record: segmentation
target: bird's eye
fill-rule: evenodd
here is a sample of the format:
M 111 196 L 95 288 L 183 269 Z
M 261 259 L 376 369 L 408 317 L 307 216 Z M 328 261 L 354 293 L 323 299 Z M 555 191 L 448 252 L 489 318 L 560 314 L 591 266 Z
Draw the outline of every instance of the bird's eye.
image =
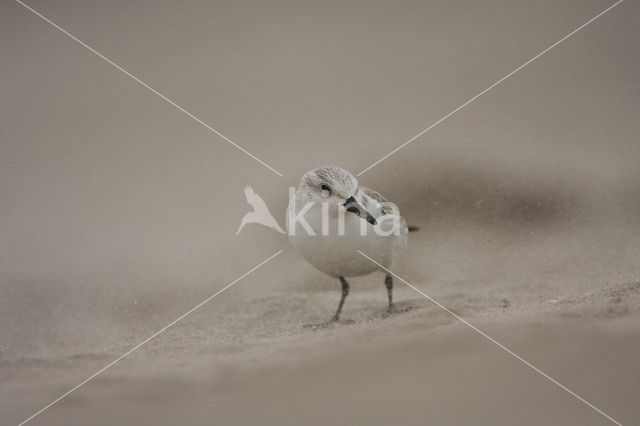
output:
M 331 189 L 328 185 L 322 184 L 321 187 L 323 197 L 327 197 L 331 195 Z

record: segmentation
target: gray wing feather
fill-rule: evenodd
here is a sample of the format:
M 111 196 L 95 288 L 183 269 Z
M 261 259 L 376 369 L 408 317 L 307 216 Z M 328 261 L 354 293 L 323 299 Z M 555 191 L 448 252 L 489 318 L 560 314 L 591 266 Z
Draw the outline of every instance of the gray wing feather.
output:
M 366 187 L 361 186 L 360 189 L 367 196 L 375 201 L 381 205 L 376 206 L 382 216 L 383 215 L 390 214 L 400 216 L 400 212 L 398 208 L 394 203 L 390 202 L 380 193 L 376 191 Z

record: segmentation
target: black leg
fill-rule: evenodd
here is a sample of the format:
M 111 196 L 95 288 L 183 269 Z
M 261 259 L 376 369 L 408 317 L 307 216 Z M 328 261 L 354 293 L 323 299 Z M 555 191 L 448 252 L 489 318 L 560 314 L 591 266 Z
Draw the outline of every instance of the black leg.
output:
M 387 272 L 385 275 L 385 285 L 387 289 L 388 295 L 388 304 L 389 302 L 388 309 L 389 311 L 393 310 L 393 278 L 391 274 Z
M 310 324 L 303 326 L 315 330 L 316 330 L 325 328 L 339 321 L 340 316 L 344 303 L 349 292 L 349 284 L 343 276 L 339 277 L 341 284 L 341 289 L 342 293 L 338 308 L 333 318 L 329 321 L 318 324 Z M 348 323 L 353 321 L 347 321 Z
M 349 285 L 345 278 L 341 276 L 340 277 L 341 286 L 342 292 L 341 299 L 336 313 L 333 319 L 333 321 L 338 321 L 344 303 L 346 298 L 349 293 Z

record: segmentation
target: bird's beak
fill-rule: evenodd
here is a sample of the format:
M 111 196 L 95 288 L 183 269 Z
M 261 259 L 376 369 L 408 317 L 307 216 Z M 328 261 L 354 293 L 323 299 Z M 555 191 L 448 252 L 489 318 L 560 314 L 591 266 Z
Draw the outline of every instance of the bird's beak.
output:
M 348 212 L 354 213 L 372 225 L 377 225 L 377 220 L 352 196 L 345 201 L 344 206 Z

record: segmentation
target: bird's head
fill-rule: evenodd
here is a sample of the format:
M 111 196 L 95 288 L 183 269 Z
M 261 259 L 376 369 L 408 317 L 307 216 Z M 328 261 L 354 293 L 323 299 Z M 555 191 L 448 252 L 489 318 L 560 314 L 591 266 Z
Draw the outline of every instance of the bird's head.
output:
M 376 220 L 366 209 L 362 204 L 362 198 L 359 193 L 359 187 L 357 179 L 348 171 L 339 167 L 333 166 L 322 166 L 307 172 L 303 176 L 299 187 L 307 196 L 309 201 L 317 203 L 326 203 L 337 206 L 343 206 L 347 211 L 355 214 L 373 225 L 376 225 Z

